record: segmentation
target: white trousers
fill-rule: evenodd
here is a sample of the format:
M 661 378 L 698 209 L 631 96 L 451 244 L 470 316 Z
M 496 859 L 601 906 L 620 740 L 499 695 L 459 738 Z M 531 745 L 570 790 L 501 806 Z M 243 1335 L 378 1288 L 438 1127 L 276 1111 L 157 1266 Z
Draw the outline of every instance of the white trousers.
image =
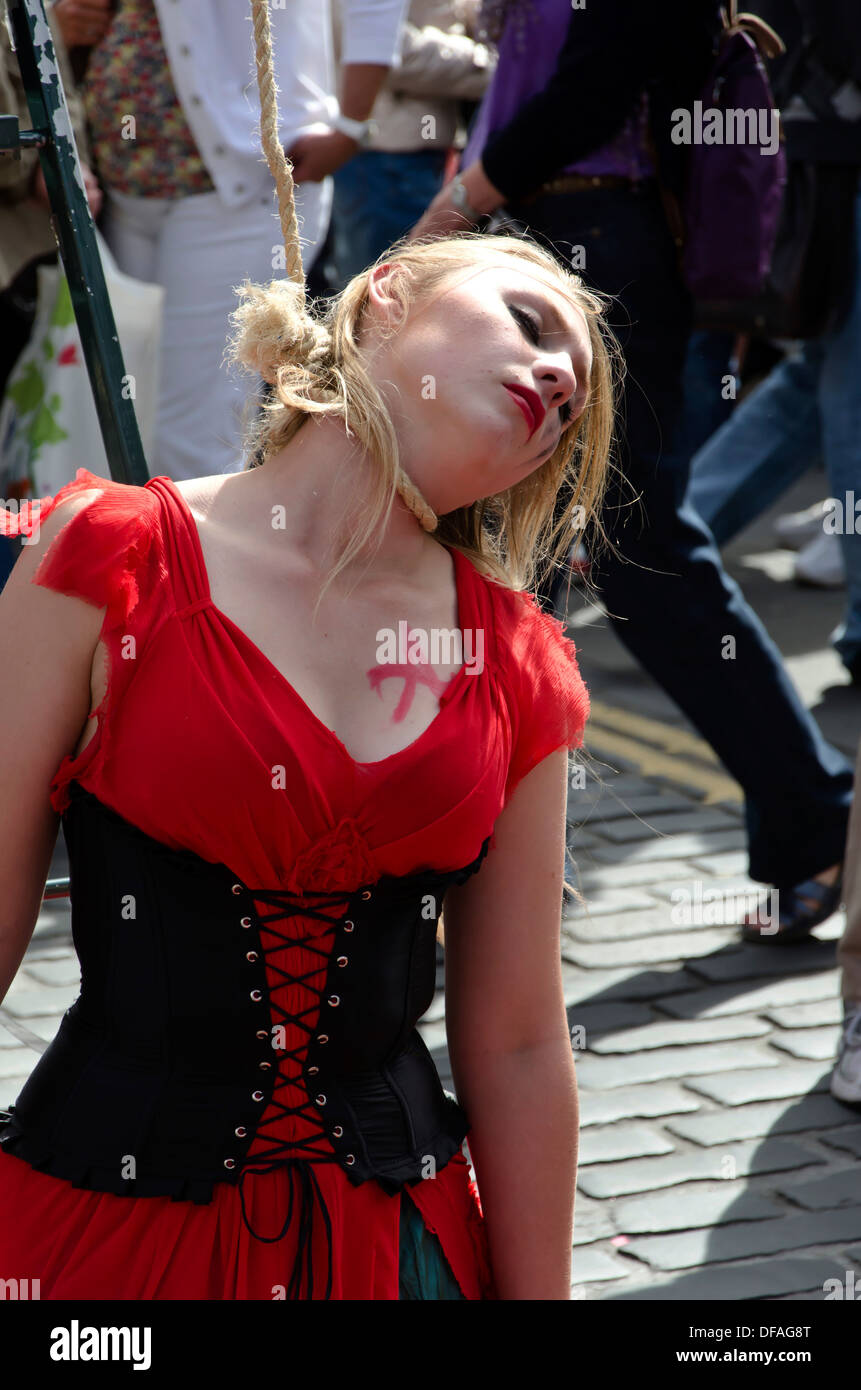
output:
M 241 439 L 241 417 L 246 400 L 261 385 L 245 373 L 221 363 L 230 329 L 227 317 L 239 302 L 233 290 L 245 277 L 262 284 L 285 276 L 283 238 L 274 193 L 237 208 L 226 208 L 216 190 L 175 199 L 141 198 L 106 190 L 103 234 L 122 272 L 165 287 L 159 396 L 154 455 L 147 460 L 150 476 L 165 475 L 176 481 L 240 471 L 244 463 Z M 294 189 L 304 268 L 308 272 L 325 238 L 331 214 L 333 179 L 302 184 Z

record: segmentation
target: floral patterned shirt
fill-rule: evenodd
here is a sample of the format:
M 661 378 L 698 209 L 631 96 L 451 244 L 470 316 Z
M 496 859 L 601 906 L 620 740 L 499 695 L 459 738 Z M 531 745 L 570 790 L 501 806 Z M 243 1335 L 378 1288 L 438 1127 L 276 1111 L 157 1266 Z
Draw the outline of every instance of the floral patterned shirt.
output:
M 214 190 L 215 186 L 197 147 L 175 89 L 153 0 L 119 0 L 117 12 L 103 40 L 93 48 L 82 87 L 93 155 L 99 180 L 107 190 L 142 197 L 174 198 Z

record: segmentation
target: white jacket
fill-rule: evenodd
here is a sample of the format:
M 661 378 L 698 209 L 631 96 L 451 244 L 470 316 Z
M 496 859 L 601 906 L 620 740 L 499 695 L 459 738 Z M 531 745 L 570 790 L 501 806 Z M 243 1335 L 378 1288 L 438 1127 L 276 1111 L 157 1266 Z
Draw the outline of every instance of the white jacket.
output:
M 163 41 L 177 94 L 202 157 L 225 205 L 238 206 L 271 192 L 272 177 L 263 155 L 259 130 L 260 114 L 250 0 L 155 0 Z M 327 119 L 338 111 L 330 0 L 278 0 L 269 10 L 279 115 L 279 138 L 287 149 L 302 134 L 327 128 Z M 407 0 L 339 0 L 344 5 L 342 62 L 390 64 L 397 61 Z

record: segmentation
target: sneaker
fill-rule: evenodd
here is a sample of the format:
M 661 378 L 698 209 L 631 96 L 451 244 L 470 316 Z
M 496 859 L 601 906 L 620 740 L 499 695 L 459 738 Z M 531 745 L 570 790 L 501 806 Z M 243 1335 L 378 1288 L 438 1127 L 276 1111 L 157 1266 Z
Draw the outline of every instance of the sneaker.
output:
M 845 1015 L 841 1040 L 837 1060 L 830 1081 L 830 1093 L 840 1101 L 850 1104 L 861 1104 L 861 1005 L 855 1005 Z
M 803 548 L 797 556 L 794 568 L 794 578 L 797 583 L 804 585 L 832 589 L 846 588 L 846 576 L 840 541 L 837 535 L 824 532 L 820 532 L 815 539 Z
M 774 525 L 774 534 L 782 547 L 794 550 L 800 550 L 821 533 L 823 520 L 829 510 L 826 499 L 803 511 L 784 515 L 778 518 Z

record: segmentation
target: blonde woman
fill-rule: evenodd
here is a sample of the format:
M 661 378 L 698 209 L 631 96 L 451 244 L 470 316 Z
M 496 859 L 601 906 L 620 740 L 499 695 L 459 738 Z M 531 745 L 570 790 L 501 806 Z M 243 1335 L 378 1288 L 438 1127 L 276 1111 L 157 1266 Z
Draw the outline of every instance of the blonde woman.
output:
M 292 282 L 240 286 L 231 357 L 275 388 L 247 438 L 254 465 L 237 474 L 130 488 L 85 472 L 28 518 L 0 512 L 6 530 L 31 536 L 0 599 L 0 718 L 17 736 L 6 749 L 0 827 L 9 877 L 0 920 L 0 1000 L 17 973 L 36 918 L 61 815 L 71 863 L 74 932 L 82 992 L 0 1126 L 0 1270 L 40 1279 L 42 1299 L 568 1299 L 579 1114 L 560 974 L 559 921 L 565 838 L 567 750 L 580 746 L 589 705 L 572 644 L 526 593 L 538 557 L 567 550 L 567 528 L 549 535 L 558 489 L 594 517 L 609 469 L 614 359 L 599 301 L 550 255 L 524 240 L 470 234 L 396 247 L 315 317 Z M 446 1022 L 457 1100 L 445 1090 L 415 1025 L 433 999 L 436 939 L 445 902 Z

